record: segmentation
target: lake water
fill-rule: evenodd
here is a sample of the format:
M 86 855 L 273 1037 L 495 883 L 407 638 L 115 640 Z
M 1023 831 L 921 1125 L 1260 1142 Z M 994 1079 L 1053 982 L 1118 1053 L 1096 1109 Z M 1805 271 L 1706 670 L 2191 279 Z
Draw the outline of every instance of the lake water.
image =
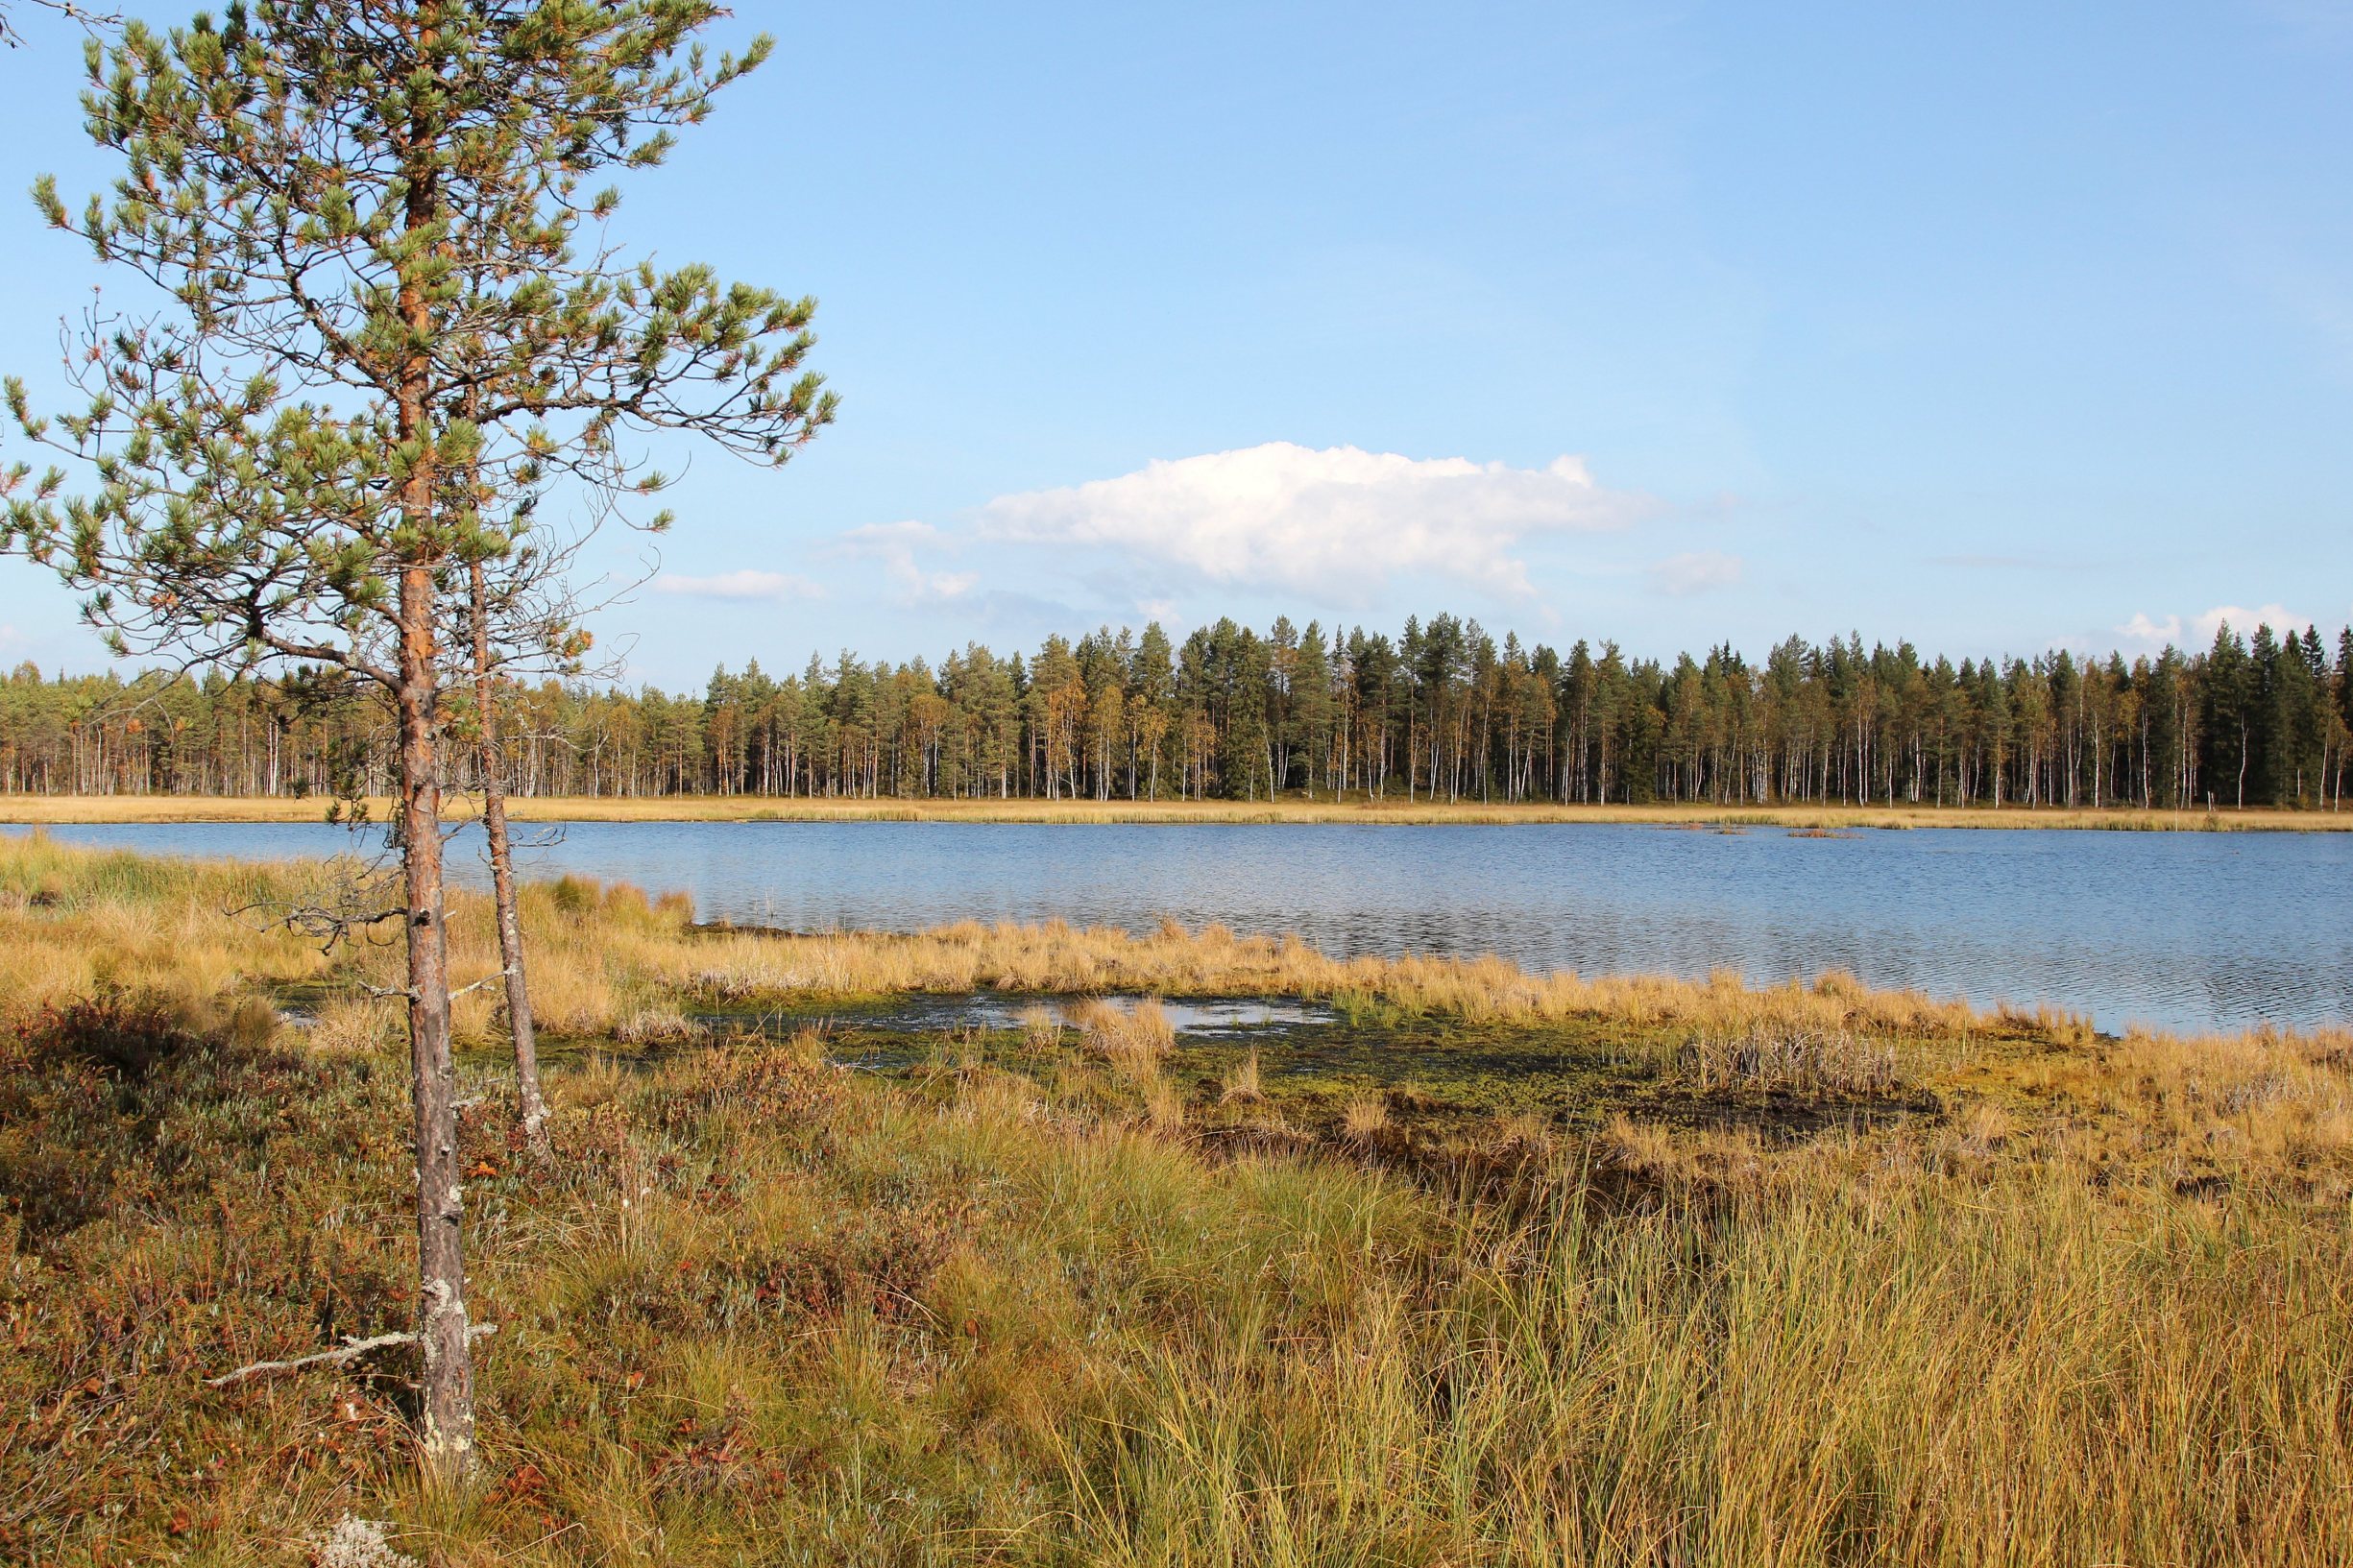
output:
M 573 873 L 691 894 L 702 918 L 799 929 L 916 929 L 962 919 L 1076 922 L 1149 929 L 1163 917 L 1301 938 L 1336 955 L 1496 953 L 1539 969 L 1698 976 L 1727 966 L 1760 983 L 1848 968 L 1869 982 L 1986 1001 L 2049 1002 L 2089 1013 L 2105 1028 L 2134 1022 L 2185 1029 L 2353 1021 L 2353 834 L 1921 830 L 1804 839 L 1771 828 L 1730 833 L 1609 825 L 1419 827 L 702 823 L 576 824 L 524 856 L 531 875 Z M 265 858 L 336 853 L 352 847 L 349 833 L 325 824 L 57 827 L 59 839 L 193 856 Z M 482 880 L 478 835 L 452 844 L 452 869 Z

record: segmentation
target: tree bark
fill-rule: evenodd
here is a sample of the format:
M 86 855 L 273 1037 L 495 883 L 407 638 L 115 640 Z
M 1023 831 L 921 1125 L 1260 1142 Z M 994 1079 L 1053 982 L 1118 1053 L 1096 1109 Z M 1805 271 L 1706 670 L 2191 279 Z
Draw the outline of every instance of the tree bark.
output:
M 401 831 L 407 904 L 408 1013 L 412 1051 L 412 1095 L 418 1172 L 417 1216 L 419 1245 L 424 1459 L 428 1477 L 447 1483 L 462 1482 L 473 1464 L 474 1422 L 465 1275 L 461 1243 L 462 1197 L 458 1157 L 440 818 L 437 681 L 433 653 L 431 572 L 412 565 L 400 573 L 400 683 L 397 695 L 401 756 Z
M 535 1024 L 528 994 L 503 783 L 497 742 L 494 681 L 492 677 L 484 567 L 478 560 L 471 565 L 472 625 L 477 707 L 479 760 L 484 799 L 483 815 L 493 877 L 496 915 L 519 1098 L 522 1132 L 530 1154 L 543 1161 L 553 1156 L 547 1129 L 548 1112 L 541 1085 L 536 1055 Z
M 410 465 L 401 481 L 401 509 L 417 540 L 400 563 L 397 710 L 400 739 L 401 841 L 407 901 L 408 1003 L 417 1167 L 423 1467 L 428 1484 L 462 1485 L 475 1461 L 475 1425 L 464 1263 L 440 810 L 441 724 L 433 547 L 437 536 L 436 447 L 429 351 L 433 326 L 426 290 L 414 256 L 403 262 L 397 303 L 407 336 L 398 358 L 398 434 Z M 428 164 L 413 170 L 405 200 L 405 229 L 411 237 L 428 229 L 440 216 L 437 179 Z M 429 145 L 432 132 L 420 111 L 411 126 L 415 147 Z M 431 52 L 433 32 L 424 27 L 417 37 L 421 57 Z

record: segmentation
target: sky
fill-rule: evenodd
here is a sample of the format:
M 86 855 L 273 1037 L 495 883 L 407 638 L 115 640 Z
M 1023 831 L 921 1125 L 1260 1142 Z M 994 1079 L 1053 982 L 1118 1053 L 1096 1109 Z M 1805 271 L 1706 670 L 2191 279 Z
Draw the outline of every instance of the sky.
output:
M 585 565 L 619 595 L 597 629 L 629 679 L 693 688 L 719 663 L 796 668 L 813 653 L 900 660 L 1159 619 L 1176 636 L 1220 616 L 1386 628 L 1443 610 L 1535 641 L 1613 640 L 1638 656 L 1848 633 L 1959 657 L 2207 641 L 2218 619 L 2345 623 L 2353 602 L 2353 0 L 2032 6 L 1780 5 L 788 7 L 746 0 L 716 41 L 773 32 L 780 48 L 629 195 L 611 229 L 624 250 L 818 298 L 816 365 L 841 398 L 839 420 L 781 471 L 655 441 L 649 454 L 683 473 L 667 536 L 608 531 Z M 105 270 L 13 194 L 0 204 L 0 363 L 55 399 L 58 324 L 91 298 L 138 309 L 141 282 Z M 79 133 L 79 38 L 70 25 L 27 15 L 25 47 L 0 55 L 0 191 L 54 171 L 70 199 L 112 173 Z M 84 670 L 107 662 L 64 590 L 22 562 L 0 562 L 0 660 Z

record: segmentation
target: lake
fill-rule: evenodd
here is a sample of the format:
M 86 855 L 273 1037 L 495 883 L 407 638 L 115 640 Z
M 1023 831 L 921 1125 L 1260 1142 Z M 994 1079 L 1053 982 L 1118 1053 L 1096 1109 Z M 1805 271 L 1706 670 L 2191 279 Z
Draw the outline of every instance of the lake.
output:
M 1055 826 L 894 823 L 602 823 L 571 825 L 523 856 L 529 875 L 573 873 L 691 894 L 702 918 L 797 929 L 914 929 L 968 918 L 1114 925 L 1146 931 L 1164 917 L 1260 933 L 1293 932 L 1335 955 L 1496 953 L 1537 969 L 1699 976 L 1729 966 L 1758 983 L 1848 968 L 1868 982 L 1987 1001 L 2048 1002 L 2089 1013 L 2106 1029 L 2131 1022 L 2185 1029 L 2353 1021 L 2353 834 L 2148 832 L 2041 830 L 1866 831 L 1843 837 L 1797 837 L 1776 828 L 1725 832 L 1615 825 L 1410 826 Z M 351 834 L 321 823 L 55 827 L 59 839 L 199 856 L 288 857 L 350 850 Z M 484 881 L 477 831 L 452 843 L 452 871 Z

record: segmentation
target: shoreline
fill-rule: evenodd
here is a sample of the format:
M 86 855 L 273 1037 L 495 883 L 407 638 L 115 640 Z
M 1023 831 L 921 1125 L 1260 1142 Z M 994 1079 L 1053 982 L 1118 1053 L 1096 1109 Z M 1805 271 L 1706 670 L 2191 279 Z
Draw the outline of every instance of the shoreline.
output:
M 498 1337 L 475 1368 L 494 1481 L 462 1510 L 419 1499 L 398 1360 L 358 1368 L 326 1347 L 413 1311 L 415 1163 L 400 950 L 239 921 L 226 911 L 306 897 L 304 870 L 98 851 L 32 836 L 0 838 L 0 1254 L 11 1262 L 0 1491 L 49 1501 L 44 1538 L 0 1507 L 0 1557 L 230 1559 L 379 1518 L 414 1560 L 624 1560 L 657 1529 L 716 1561 L 714 1518 L 902 1561 L 935 1556 L 943 1518 L 1020 1563 L 1128 1559 L 1139 1538 L 1202 1562 L 1268 1556 L 1193 1524 L 1249 1491 L 1298 1499 L 1298 1529 L 1372 1518 L 1326 1557 L 1534 1563 L 1613 1532 L 1653 1543 L 1709 1534 L 1694 1561 L 1751 1561 L 1760 1539 L 1837 1561 L 1866 1536 L 1903 1559 L 2119 1561 L 2118 1517 L 2165 1560 L 2335 1563 L 2353 1557 L 2353 1453 L 2330 1378 L 2353 1324 L 2341 1282 L 2353 1267 L 2353 1029 L 2105 1037 L 2056 1009 L 1983 1008 L 1825 975 L 1785 985 L 1539 976 L 1498 960 L 1343 959 L 1214 927 L 1146 933 L 967 923 L 907 938 L 698 932 L 685 901 L 585 880 L 522 887 L 554 1164 L 522 1155 L 508 1043 L 490 991 L 452 993 L 469 1286 Z M 1179 1036 L 1182 996 L 1321 996 L 1324 1016 Z M 501 962 L 486 897 L 449 899 L 450 979 L 470 983 Z M 884 1001 L 954 990 L 999 1003 L 976 1021 Z M 833 1481 L 863 1465 L 908 1502 L 869 1513 Z
M 1116 801 L 826 800 L 696 796 L 692 797 L 514 797 L 508 814 L 519 822 L 770 823 L 925 822 L 1072 826 L 1128 825 L 1197 826 L 1298 825 L 1418 826 L 1609 825 L 1710 829 L 1777 828 L 1793 830 L 1913 829 L 2353 832 L 2353 812 L 2275 808 L 2164 811 L 2130 808 L 1867 806 L 1564 805 L 1287 799 L 1274 802 Z M 324 821 L 327 806 L 321 798 L 183 796 L 0 795 L 0 826 L 62 826 L 303 823 Z M 445 817 L 459 821 L 472 814 L 455 796 Z M 376 820 L 388 820 L 389 801 L 370 802 Z
M 791 995 L 864 1001 L 904 992 L 1063 999 L 1128 993 L 1163 999 L 1332 1001 L 1347 992 L 1371 998 L 1410 992 L 1414 1006 L 1491 1022 L 1526 1010 L 1552 1019 L 1591 1012 L 1596 996 L 1652 1022 L 1712 1009 L 1727 993 L 1762 997 L 1819 991 L 1915 1017 L 1924 1007 L 1964 1034 L 2018 1018 L 2066 1021 L 2070 1039 L 2115 1041 L 2137 1033 L 2184 1038 L 2231 1037 L 2267 1026 L 2298 1032 L 2345 1028 L 2343 1016 L 2300 1017 L 2275 1025 L 2167 1013 L 2160 999 L 2104 1001 L 2056 986 L 2022 989 L 1980 977 L 1866 978 L 1836 961 L 1790 972 L 1744 973 L 1735 963 L 1684 964 L 1670 956 L 1591 963 L 1482 948 L 1430 952 L 1411 946 L 1342 955 L 1287 928 L 1209 920 L 1193 928 L 1160 914 L 1098 915 L 1076 924 L 1049 913 L 930 916 L 906 923 L 794 926 L 700 911 L 689 888 L 607 870 L 541 868 L 518 880 L 525 904 L 573 911 L 623 906 L 633 929 L 650 912 L 664 948 L 684 942 L 658 965 L 665 1002 L 716 983 L 726 1006 L 750 998 L 765 1008 Z M 227 846 L 55 837 L 43 828 L 0 824 L 0 922 L 20 906 L 43 906 L 56 877 L 21 878 L 19 865 L 114 864 L 134 877 L 230 879 L 243 889 L 227 906 L 294 898 L 286 889 L 313 881 L 341 856 L 331 851 L 247 854 Z M 553 1033 L 590 1036 L 614 1028 L 609 996 Z M 484 884 L 457 878 L 450 882 L 451 908 L 475 909 L 488 895 Z M 544 960 L 533 965 L 534 996 L 572 990 Z M 488 1016 L 490 998 L 475 991 L 462 1011 Z M 569 919 L 552 927 L 568 950 L 579 933 Z M 581 989 L 605 996 L 609 975 Z

